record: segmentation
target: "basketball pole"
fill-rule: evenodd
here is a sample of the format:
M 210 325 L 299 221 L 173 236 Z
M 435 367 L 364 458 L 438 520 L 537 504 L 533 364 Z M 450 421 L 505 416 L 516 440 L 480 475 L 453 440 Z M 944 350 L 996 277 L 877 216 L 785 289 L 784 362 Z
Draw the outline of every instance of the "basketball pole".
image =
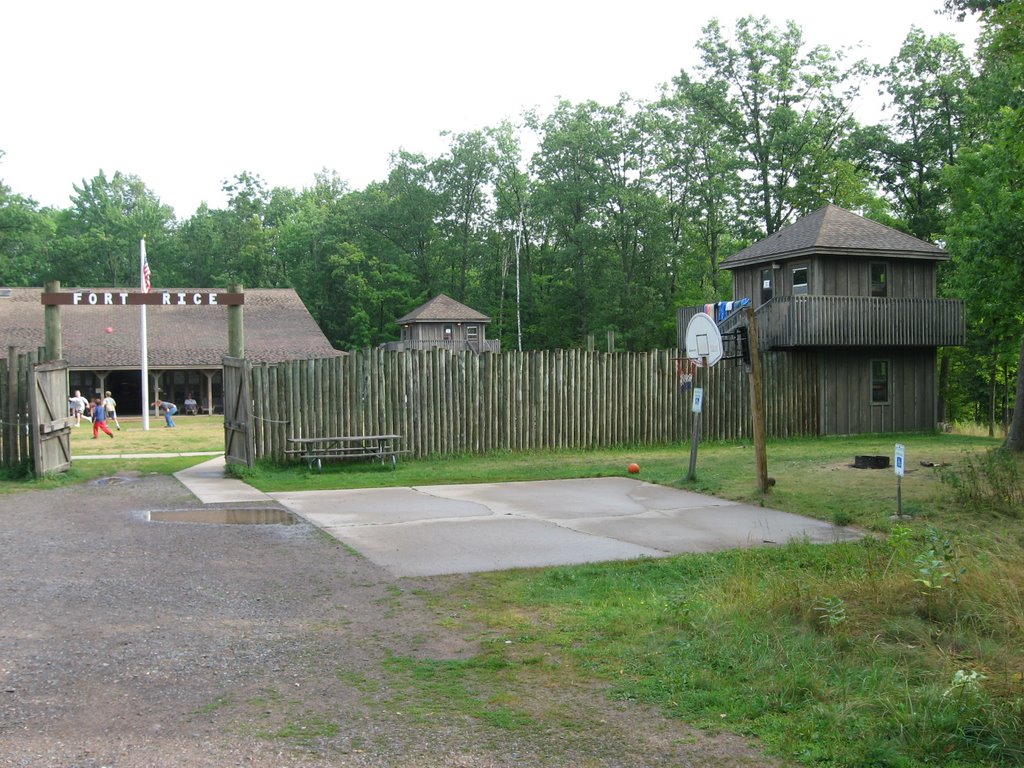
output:
M 688 481 L 692 482 L 696 480 L 696 463 L 701 429 L 702 407 L 701 401 L 701 407 L 693 411 L 693 425 L 690 457 L 688 475 Z M 704 365 L 698 367 L 698 371 L 706 368 L 707 358 L 703 358 Z M 693 391 L 697 391 L 696 373 L 695 372 Z

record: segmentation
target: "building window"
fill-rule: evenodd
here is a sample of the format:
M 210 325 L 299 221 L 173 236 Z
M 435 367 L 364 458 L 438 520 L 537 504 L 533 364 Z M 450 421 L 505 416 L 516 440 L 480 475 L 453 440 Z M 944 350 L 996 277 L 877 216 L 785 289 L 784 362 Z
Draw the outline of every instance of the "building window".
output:
M 466 330 L 466 334 L 467 340 L 472 341 L 476 341 L 478 337 L 478 327 L 474 325 L 467 325 Z
M 793 267 L 792 273 L 793 277 L 792 295 L 803 295 L 808 293 L 808 274 L 809 270 L 807 265 Z
M 886 404 L 890 402 L 890 364 L 888 360 L 873 360 L 871 363 L 871 400 L 872 404 Z
M 453 326 L 449 324 L 445 324 L 443 327 L 443 335 L 445 340 L 451 340 L 453 333 Z
M 887 264 L 883 263 L 871 263 L 870 268 L 871 292 L 871 297 L 888 297 Z
M 760 273 L 760 304 L 768 303 L 773 297 L 773 271 L 770 269 L 762 269 Z

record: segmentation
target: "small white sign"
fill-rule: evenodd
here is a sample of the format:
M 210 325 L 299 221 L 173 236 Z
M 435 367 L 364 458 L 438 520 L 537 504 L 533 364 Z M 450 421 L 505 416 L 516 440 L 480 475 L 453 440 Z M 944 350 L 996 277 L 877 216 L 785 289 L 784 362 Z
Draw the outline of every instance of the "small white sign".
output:
M 905 453 L 905 448 L 903 444 L 895 444 L 895 472 L 898 477 L 904 477 Z
M 703 388 L 695 388 L 693 392 L 692 413 L 701 413 L 702 409 L 703 392 Z

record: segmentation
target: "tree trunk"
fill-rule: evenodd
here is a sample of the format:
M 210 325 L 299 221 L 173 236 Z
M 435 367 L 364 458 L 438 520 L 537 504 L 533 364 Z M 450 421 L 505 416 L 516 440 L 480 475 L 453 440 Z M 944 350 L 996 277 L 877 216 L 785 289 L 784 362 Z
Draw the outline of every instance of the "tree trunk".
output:
M 1018 361 L 1016 396 L 1012 420 L 1009 428 L 1005 445 L 1010 450 L 1016 452 L 1024 452 L 1024 339 L 1022 339 L 1019 363 Z
M 948 421 L 948 416 L 947 395 L 949 383 L 950 359 L 948 354 L 942 354 L 941 357 L 939 373 L 939 397 L 937 410 L 938 412 L 938 420 L 943 429 Z
M 995 431 L 996 389 L 997 363 L 995 348 L 993 349 L 991 365 L 990 366 L 989 389 L 988 436 L 995 437 Z

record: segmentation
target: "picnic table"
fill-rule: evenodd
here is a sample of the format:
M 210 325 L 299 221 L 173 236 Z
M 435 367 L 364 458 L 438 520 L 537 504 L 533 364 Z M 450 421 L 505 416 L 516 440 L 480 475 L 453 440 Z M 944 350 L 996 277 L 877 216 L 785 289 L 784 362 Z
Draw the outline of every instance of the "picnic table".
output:
M 380 435 L 355 435 L 297 438 L 289 438 L 288 442 L 291 447 L 285 450 L 285 454 L 298 456 L 307 462 L 311 470 L 315 464 L 318 470 L 322 472 L 322 460 L 329 459 L 367 458 L 379 459 L 382 464 L 390 460 L 393 469 L 397 464 L 397 454 L 405 452 L 397 448 L 402 435 L 392 434 Z

